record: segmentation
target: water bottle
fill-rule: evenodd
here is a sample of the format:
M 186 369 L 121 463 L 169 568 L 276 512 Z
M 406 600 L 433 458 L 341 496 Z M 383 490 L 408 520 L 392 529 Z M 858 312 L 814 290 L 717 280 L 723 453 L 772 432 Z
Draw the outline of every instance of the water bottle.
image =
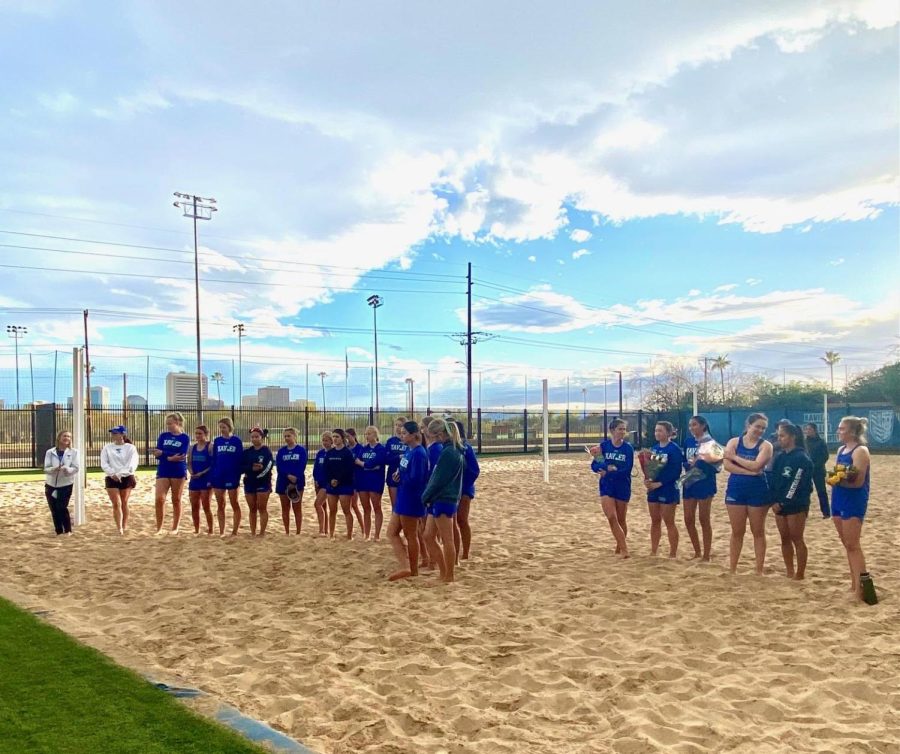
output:
M 873 581 L 868 571 L 860 574 L 860 585 L 863 601 L 870 605 L 875 605 L 878 601 Z

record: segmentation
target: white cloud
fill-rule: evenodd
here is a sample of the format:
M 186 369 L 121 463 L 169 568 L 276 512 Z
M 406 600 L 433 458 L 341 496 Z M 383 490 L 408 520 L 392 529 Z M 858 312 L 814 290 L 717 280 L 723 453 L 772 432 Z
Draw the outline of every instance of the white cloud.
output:
M 734 289 L 738 287 L 738 284 L 734 283 L 725 284 L 718 286 L 714 288 L 714 292 L 726 292 Z
M 688 292 L 688 296 L 695 297 L 695 296 L 699 296 L 701 294 L 701 290 L 697 289 L 692 289 Z
M 829 265 L 832 266 L 837 266 L 841 265 L 845 263 L 845 259 L 842 257 L 837 259 L 829 261 Z
M 537 260 L 536 256 L 532 255 L 531 255 L 527 257 L 528 261 L 533 263 L 537 261 Z
M 586 242 L 592 238 L 592 234 L 590 231 L 583 229 L 574 229 L 569 233 L 569 238 L 577 243 L 581 244 Z
M 591 252 L 586 249 L 582 248 L 572 253 L 572 259 L 575 260 L 585 256 L 591 255 Z
M 747 285 L 752 287 L 760 284 L 763 281 L 760 279 L 751 277 L 746 279 L 745 282 Z
M 43 94 L 38 96 L 39 103 L 46 109 L 58 114 L 64 114 L 72 111 L 79 105 L 79 100 L 69 92 L 65 91 L 61 91 L 54 94 Z
M 565 265 L 565 261 L 561 259 L 557 259 L 557 264 L 562 266 Z

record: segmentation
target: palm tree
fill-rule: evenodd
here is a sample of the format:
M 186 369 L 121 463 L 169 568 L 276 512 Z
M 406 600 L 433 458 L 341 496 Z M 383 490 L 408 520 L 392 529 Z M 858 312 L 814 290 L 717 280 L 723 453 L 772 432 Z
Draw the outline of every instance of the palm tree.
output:
M 224 376 L 221 372 L 217 371 L 211 375 L 211 380 L 216 383 L 217 387 L 217 393 L 219 402 L 221 403 L 221 390 L 220 386 L 225 380 Z
M 724 356 L 719 356 L 712 360 L 712 367 L 720 371 L 721 387 L 723 406 L 726 401 L 725 392 L 724 373 L 724 369 L 731 365 L 726 353 Z
M 825 356 L 819 358 L 829 366 L 831 387 L 832 393 L 834 390 L 834 373 L 833 366 L 841 360 L 841 356 L 838 352 L 830 351 L 826 351 Z

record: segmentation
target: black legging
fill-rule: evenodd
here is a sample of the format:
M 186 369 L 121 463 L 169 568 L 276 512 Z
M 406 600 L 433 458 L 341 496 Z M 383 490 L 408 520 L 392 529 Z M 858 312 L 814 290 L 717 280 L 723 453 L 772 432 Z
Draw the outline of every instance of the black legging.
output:
M 827 491 L 827 486 L 825 480 L 826 471 L 824 466 L 814 467 L 813 474 L 813 480 L 819 501 L 821 513 L 826 518 L 830 516 L 830 506 Z
M 70 485 L 61 487 L 54 487 L 45 484 L 45 494 L 51 513 L 55 530 L 57 535 L 71 532 L 72 528 L 68 507 L 74 485 Z

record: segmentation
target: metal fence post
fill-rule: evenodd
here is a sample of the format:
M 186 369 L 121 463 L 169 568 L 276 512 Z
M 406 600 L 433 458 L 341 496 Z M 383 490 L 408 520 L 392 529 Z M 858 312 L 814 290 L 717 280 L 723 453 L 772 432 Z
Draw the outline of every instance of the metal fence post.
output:
M 309 409 L 308 405 L 304 405 L 304 424 L 305 446 L 308 450 L 310 444 L 309 421 Z
M 149 404 L 144 404 L 144 414 L 145 430 L 144 434 L 145 452 L 145 466 L 150 466 L 150 415 Z
M 604 408 L 603 413 L 603 433 L 604 439 L 608 439 L 608 418 L 607 409 Z
M 526 453 L 528 452 L 528 412 L 526 407 L 523 412 L 523 452 Z
M 482 450 L 482 411 L 480 407 L 477 410 L 477 422 L 476 426 L 477 438 L 478 453 L 481 454 Z
M 565 413 L 565 450 L 568 452 L 570 449 L 570 413 L 568 408 Z
M 368 414 L 369 420 L 368 424 L 371 426 L 376 424 L 375 423 L 374 410 L 372 406 L 371 405 L 368 409 Z

